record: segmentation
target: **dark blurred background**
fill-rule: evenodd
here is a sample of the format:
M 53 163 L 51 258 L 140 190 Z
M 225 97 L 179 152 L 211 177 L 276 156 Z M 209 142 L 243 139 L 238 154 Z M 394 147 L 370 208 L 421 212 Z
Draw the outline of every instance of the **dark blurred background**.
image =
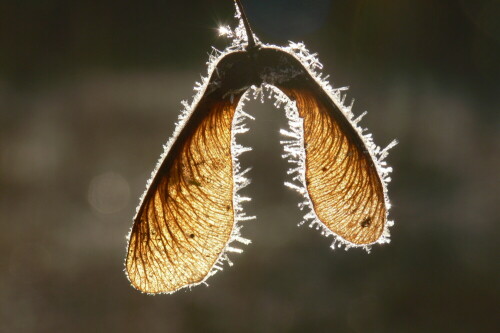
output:
M 245 206 L 248 214 L 259 218 L 246 224 L 242 234 L 254 241 L 243 254 L 230 256 L 235 265 L 209 280 L 210 286 L 152 298 L 131 288 L 123 272 L 127 234 L 141 193 L 181 110 L 180 100 L 189 99 L 200 73 L 206 75 L 207 54 L 212 45 L 222 50 L 229 42 L 216 34 L 219 24 L 235 24 L 232 0 L 174 1 L 165 0 L 123 1 L 1 0 L 0 5 L 0 277 L 0 332 L 499 332 L 499 227 L 500 65 L 500 2 L 493 0 L 432 1 L 320 0 L 310 1 L 244 0 L 251 23 L 262 41 L 284 45 L 288 40 L 304 41 L 311 51 L 318 53 L 334 86 L 351 86 L 349 97 L 356 97 L 355 112 L 370 111 L 362 124 L 372 131 L 378 144 L 384 146 L 396 137 L 400 142 L 388 159 L 395 169 L 390 187 L 394 221 L 391 245 L 375 246 L 370 253 L 329 249 L 330 241 L 306 226 L 296 227 L 302 215 L 296 206 L 301 197 L 283 186 L 288 166 L 281 158 L 279 129 L 287 126 L 283 112 L 275 110 L 271 103 L 249 102 L 246 110 L 257 118 L 249 123 L 252 132 L 239 136 L 239 141 L 255 149 L 242 157 L 243 166 L 252 166 L 252 184 L 242 192 L 254 200 Z

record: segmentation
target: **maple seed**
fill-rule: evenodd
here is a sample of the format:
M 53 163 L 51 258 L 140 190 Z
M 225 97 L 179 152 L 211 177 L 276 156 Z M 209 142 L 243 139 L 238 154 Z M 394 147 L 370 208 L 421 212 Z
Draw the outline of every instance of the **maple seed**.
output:
M 285 158 L 294 165 L 289 171 L 293 182 L 285 184 L 301 193 L 304 200 L 299 206 L 307 211 L 304 217 L 324 235 L 333 237 L 334 241 L 353 247 L 369 248 L 373 243 L 389 243 L 388 201 L 386 188 L 391 170 L 383 160 L 394 143 L 383 149 L 375 145 L 371 136 L 358 126 L 351 109 L 343 103 L 342 89 L 334 89 L 316 72 L 321 65 L 314 54 L 309 53 L 303 44 L 291 42 L 289 47 L 264 45 L 253 35 L 240 1 L 235 0 L 240 24 L 233 35 L 233 45 L 209 59 L 209 76 L 196 86 L 197 93 L 191 104 L 184 103 L 185 108 L 173 136 L 165 146 L 165 151 L 153 173 L 136 214 L 130 234 L 126 262 L 127 276 L 134 287 L 146 293 L 171 293 L 183 288 L 198 285 L 222 269 L 225 262 L 229 262 L 228 252 L 242 253 L 242 249 L 233 243 L 250 244 L 249 240 L 241 236 L 241 222 L 254 218 L 245 215 L 241 203 L 249 200 L 237 192 L 249 183 L 238 161 L 238 155 L 250 149 L 237 144 L 235 135 L 248 131 L 243 120 L 253 118 L 241 109 L 248 98 L 247 91 L 270 91 L 277 107 L 284 107 L 290 128 L 281 132 L 289 138 L 284 142 Z

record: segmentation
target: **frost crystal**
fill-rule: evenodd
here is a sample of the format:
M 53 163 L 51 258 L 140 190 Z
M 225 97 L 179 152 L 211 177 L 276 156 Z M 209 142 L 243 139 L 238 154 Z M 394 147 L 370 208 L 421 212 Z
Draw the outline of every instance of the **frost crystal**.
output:
M 292 166 L 288 171 L 292 178 L 285 185 L 297 191 L 303 196 L 304 200 L 299 204 L 299 208 L 305 212 L 301 225 L 308 222 L 310 226 L 320 230 L 323 236 L 333 236 L 332 248 L 345 246 L 346 250 L 351 247 L 361 247 L 369 251 L 372 244 L 364 245 L 358 245 L 348 242 L 328 229 L 318 218 L 314 211 L 305 183 L 305 158 L 303 121 L 300 117 L 295 102 L 290 100 L 285 94 L 272 85 L 265 84 L 261 87 L 252 87 L 253 98 L 263 101 L 265 92 L 269 93 L 270 97 L 274 97 L 274 105 L 278 108 L 284 108 L 288 121 L 289 129 L 280 131 L 286 139 L 282 141 L 284 149 L 283 158 L 287 159 Z M 346 117 L 362 139 L 375 165 L 383 187 L 385 201 L 388 212 L 390 205 L 387 194 L 387 185 L 391 180 L 389 175 L 392 170 L 384 160 L 387 156 L 390 149 L 398 143 L 394 140 L 386 147 L 382 149 L 373 142 L 372 135 L 358 125 L 366 112 L 355 118 L 352 112 L 353 102 L 346 106 L 345 101 L 347 87 L 333 88 L 328 81 L 328 76 L 321 73 L 323 66 L 318 59 L 317 54 L 309 52 L 303 43 L 297 43 L 291 42 L 285 47 L 263 44 L 254 36 L 256 43 L 266 47 L 274 48 L 289 53 L 302 63 L 309 73 L 329 96 Z M 244 251 L 232 244 L 236 242 L 243 245 L 249 245 L 251 241 L 241 236 L 241 221 L 255 219 L 255 216 L 248 216 L 243 212 L 242 203 L 251 199 L 237 193 L 251 182 L 245 175 L 250 169 L 241 170 L 238 156 L 252 148 L 242 146 L 236 142 L 235 135 L 249 131 L 244 121 L 253 117 L 243 111 L 244 103 L 249 99 L 250 91 L 247 91 L 242 97 L 236 110 L 232 125 L 231 149 L 232 153 L 234 182 L 233 201 L 235 223 L 230 238 L 221 254 L 207 276 L 200 282 L 187 286 L 192 287 L 205 282 L 209 277 L 222 270 L 225 262 L 232 266 L 227 253 L 231 252 L 240 253 Z M 164 151 L 146 185 L 146 191 L 177 137 L 184 127 L 209 86 L 209 79 L 220 60 L 230 53 L 245 50 L 248 38 L 240 12 L 236 6 L 236 17 L 239 23 L 233 31 L 229 26 L 219 26 L 219 34 L 232 39 L 231 45 L 221 51 L 213 48 L 207 63 L 208 69 L 208 74 L 195 84 L 195 94 L 190 103 L 182 101 L 183 108 L 180 114 L 173 134 L 164 147 Z M 299 73 L 290 73 L 281 71 L 280 73 L 273 72 L 267 73 L 269 82 L 279 82 L 280 77 L 292 78 Z M 382 235 L 375 243 L 386 243 L 390 241 L 388 228 L 394 224 L 389 220 Z M 146 192 L 141 197 L 136 215 L 141 205 Z
M 303 125 L 297 109 L 295 103 L 275 87 L 270 87 L 275 95 L 277 107 L 285 104 L 285 109 L 291 131 L 282 131 L 282 134 L 291 139 L 283 142 L 285 152 L 283 156 L 294 166 L 287 172 L 293 175 L 293 182 L 285 182 L 287 186 L 297 191 L 304 196 L 304 201 L 299 204 L 299 208 L 305 211 L 304 219 L 299 225 L 309 222 L 309 227 L 315 227 L 325 236 L 333 236 L 332 248 L 344 246 L 346 250 L 352 247 L 361 247 L 369 251 L 372 244 L 364 245 L 354 244 L 333 233 L 319 220 L 313 208 L 305 183 L 305 152 L 303 138 Z M 282 47 L 272 46 L 292 54 L 302 63 L 309 73 L 329 96 L 346 117 L 362 139 L 375 165 L 383 187 L 384 197 L 387 210 L 387 216 L 391 206 L 387 194 L 387 186 L 391 179 L 389 175 L 392 171 L 385 160 L 389 150 L 397 144 L 396 140 L 392 141 L 388 146 L 382 149 L 374 143 L 371 133 L 366 132 L 367 128 L 363 128 L 357 125 L 367 113 L 366 111 L 356 118 L 352 112 L 353 100 L 349 105 L 345 104 L 346 95 L 342 93 L 347 90 L 347 87 L 333 88 L 328 81 L 328 77 L 319 72 L 323 67 L 317 58 L 317 54 L 309 52 L 303 43 L 290 42 L 289 47 Z M 375 243 L 390 243 L 389 232 L 389 227 L 395 223 L 388 220 L 382 235 Z

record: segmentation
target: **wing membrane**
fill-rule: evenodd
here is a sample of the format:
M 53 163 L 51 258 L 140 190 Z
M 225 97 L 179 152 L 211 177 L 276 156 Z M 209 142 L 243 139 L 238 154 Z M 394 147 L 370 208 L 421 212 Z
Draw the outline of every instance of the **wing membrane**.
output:
M 151 184 L 135 219 L 129 242 L 126 267 L 130 281 L 138 289 L 149 293 L 172 292 L 184 286 L 198 283 L 204 280 L 210 272 L 230 238 L 234 223 L 233 196 L 233 173 L 231 151 L 231 124 L 241 94 L 230 99 L 206 97 L 201 100 L 163 162 Z
M 295 101 L 300 115 L 304 122 L 304 142 L 306 154 L 305 167 L 305 173 L 306 187 L 316 215 L 321 222 L 336 235 L 349 242 L 356 245 L 367 245 L 375 242 L 381 237 L 386 223 L 387 209 L 385 203 L 383 186 L 371 156 L 357 132 L 332 100 L 313 79 L 307 80 L 303 79 L 282 83 L 277 85 L 290 99 Z

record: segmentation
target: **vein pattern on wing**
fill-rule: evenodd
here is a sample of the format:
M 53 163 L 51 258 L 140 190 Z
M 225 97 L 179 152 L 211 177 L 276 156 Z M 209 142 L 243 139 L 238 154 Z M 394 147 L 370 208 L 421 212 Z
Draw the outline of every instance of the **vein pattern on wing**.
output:
M 305 155 L 305 186 L 317 217 L 331 232 L 352 244 L 365 245 L 376 242 L 384 231 L 387 213 L 382 182 L 373 161 L 362 140 L 353 127 L 333 102 L 325 93 L 318 89 L 309 81 L 303 80 L 299 83 L 291 81 L 281 85 L 277 85 L 296 105 L 299 115 L 303 120 L 303 136 Z
M 231 133 L 233 117 L 241 94 L 230 99 L 216 99 L 209 96 L 201 99 L 195 111 L 175 141 L 152 182 L 139 210 L 131 233 L 128 254 L 126 263 L 129 279 L 136 288 L 150 293 L 171 292 L 184 286 L 199 283 L 207 277 L 230 239 L 234 224 L 233 189 L 233 166 L 231 152 Z

